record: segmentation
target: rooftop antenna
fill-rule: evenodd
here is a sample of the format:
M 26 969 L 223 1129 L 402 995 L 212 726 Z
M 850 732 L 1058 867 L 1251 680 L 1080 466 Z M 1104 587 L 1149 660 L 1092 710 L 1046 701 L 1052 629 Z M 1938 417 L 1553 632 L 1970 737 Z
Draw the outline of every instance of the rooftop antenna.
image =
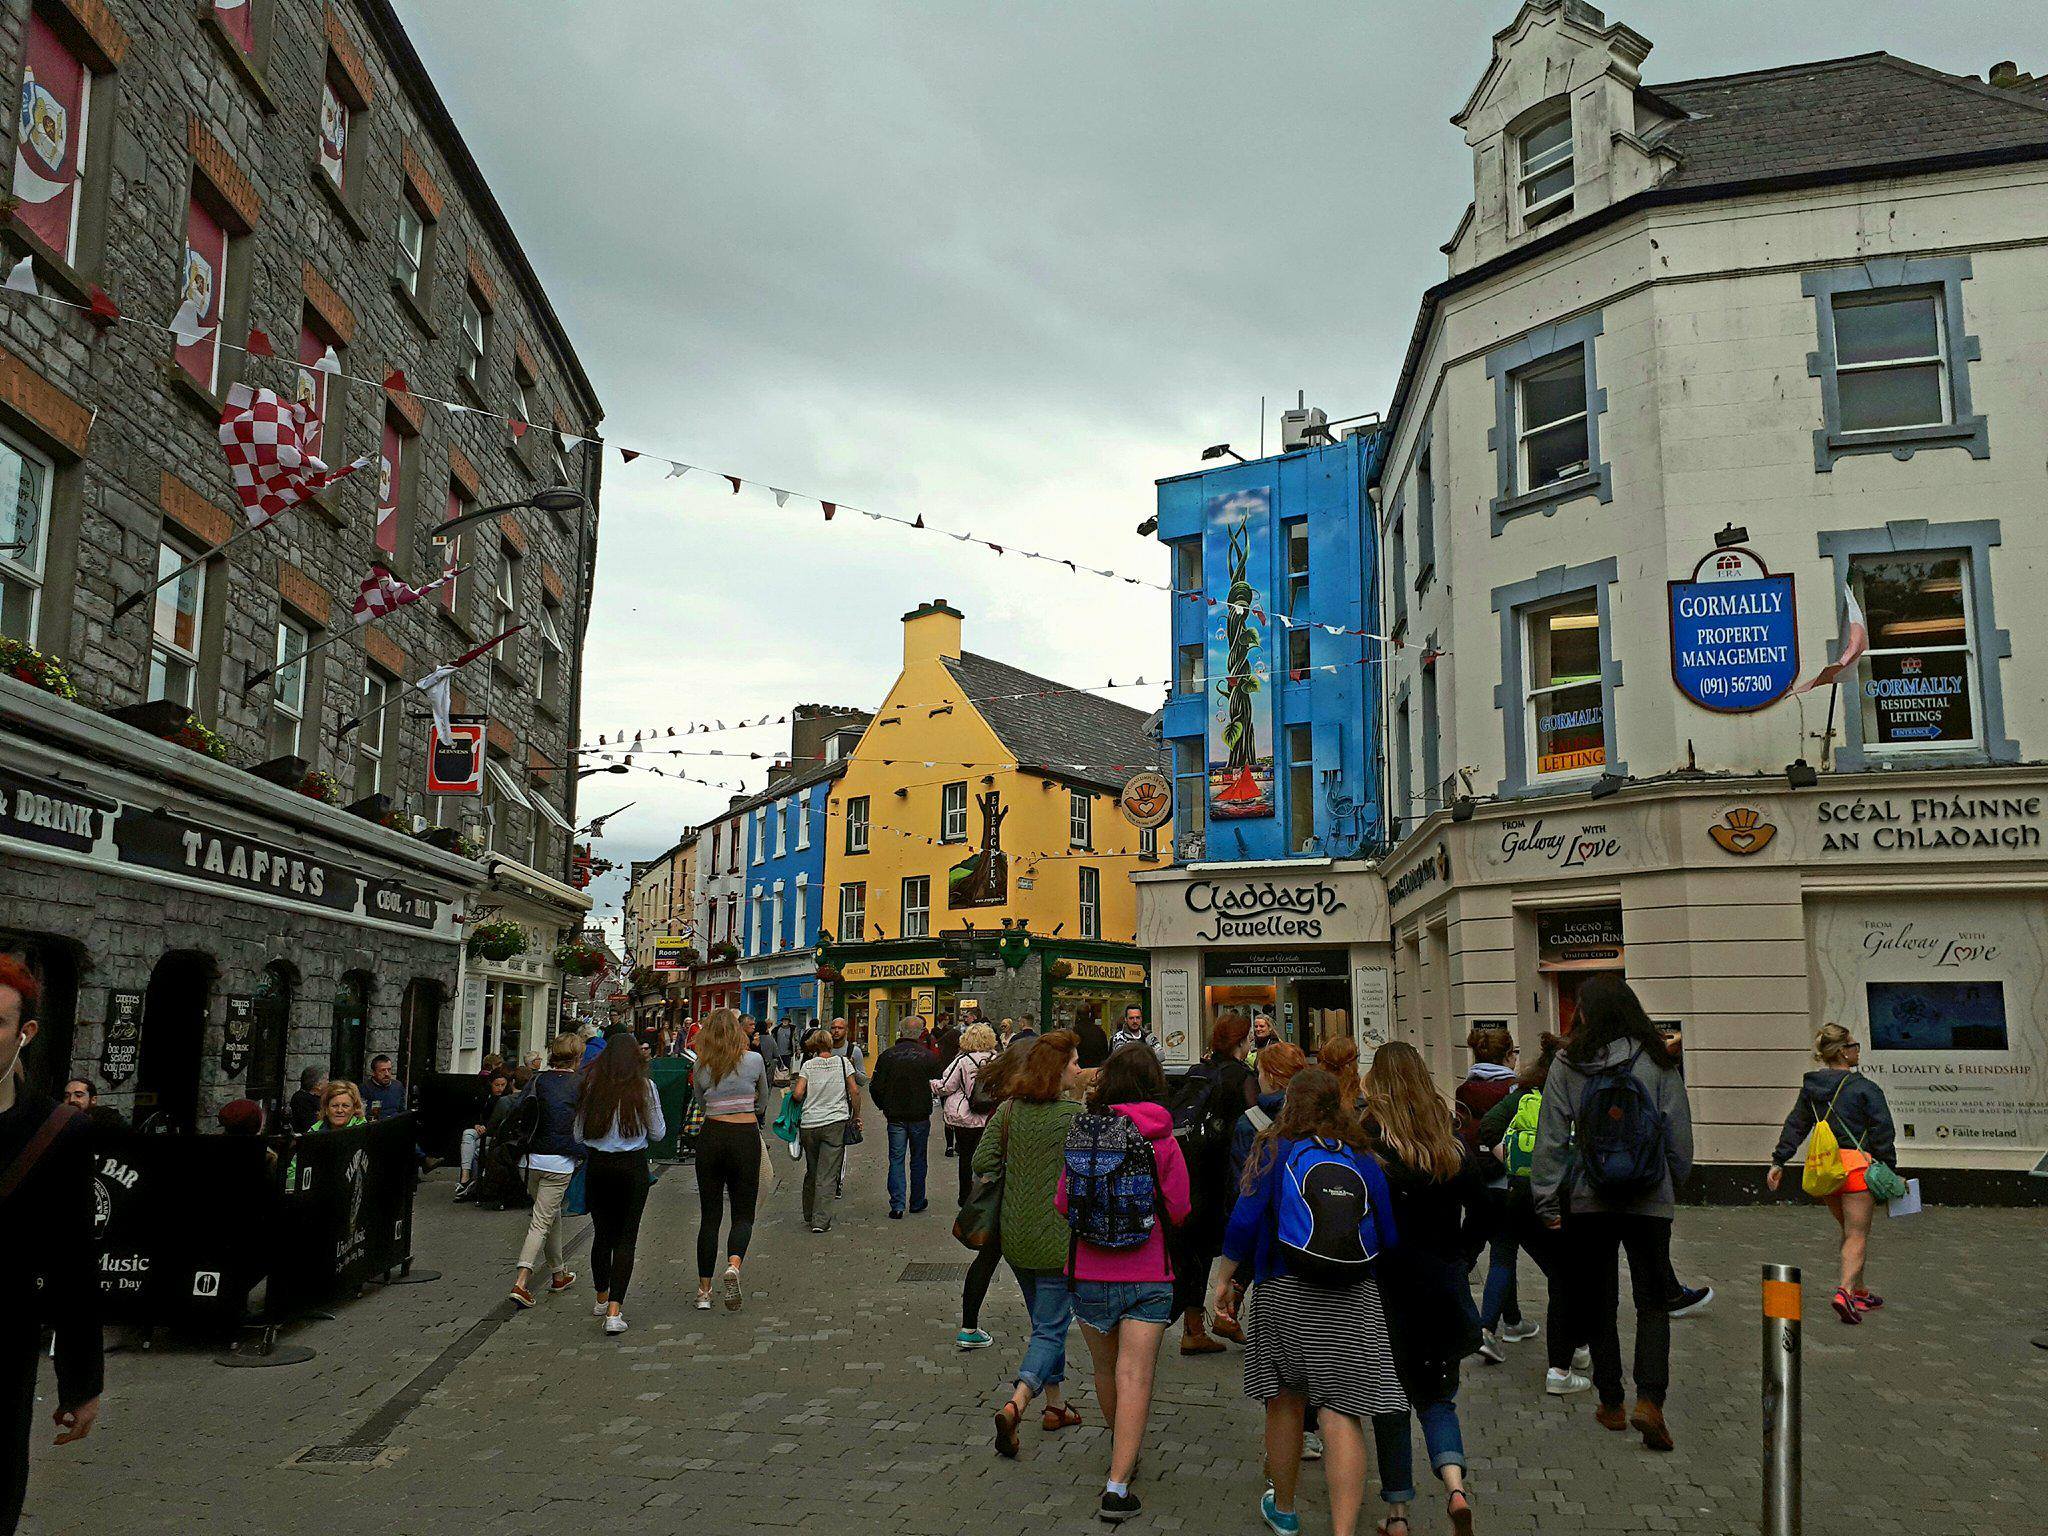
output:
M 1262 460 L 1265 456 L 1266 408 L 1266 396 L 1262 393 L 1260 408 L 1260 440 L 1259 455 Z

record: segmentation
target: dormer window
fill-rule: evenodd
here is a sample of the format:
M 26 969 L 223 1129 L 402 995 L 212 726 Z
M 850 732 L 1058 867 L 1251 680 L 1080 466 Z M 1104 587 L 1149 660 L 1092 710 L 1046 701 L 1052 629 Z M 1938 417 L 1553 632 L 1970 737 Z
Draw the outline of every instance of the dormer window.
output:
M 1517 141 L 1522 214 L 1526 224 L 1571 208 L 1574 179 L 1572 128 L 1569 106 L 1561 103 L 1555 113 L 1520 135 Z

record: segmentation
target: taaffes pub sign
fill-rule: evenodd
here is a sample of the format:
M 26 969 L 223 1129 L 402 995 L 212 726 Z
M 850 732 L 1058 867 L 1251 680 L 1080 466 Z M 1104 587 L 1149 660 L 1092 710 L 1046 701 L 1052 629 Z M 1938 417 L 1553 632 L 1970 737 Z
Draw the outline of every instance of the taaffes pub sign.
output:
M 1697 705 L 1718 712 L 1741 713 L 1763 708 L 1783 696 L 1797 680 L 1799 658 L 1794 581 L 1791 574 L 1771 574 L 1756 553 L 1739 546 L 1715 550 L 1698 562 L 1689 580 L 1668 582 L 1672 677 L 1680 692 Z

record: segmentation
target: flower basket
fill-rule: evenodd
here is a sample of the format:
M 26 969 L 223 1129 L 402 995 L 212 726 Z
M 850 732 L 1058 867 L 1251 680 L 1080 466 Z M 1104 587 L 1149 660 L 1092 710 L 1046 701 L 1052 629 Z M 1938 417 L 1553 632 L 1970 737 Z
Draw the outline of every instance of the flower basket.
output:
M 643 964 L 634 967 L 630 972 L 629 977 L 633 990 L 638 991 L 652 990 L 657 985 L 657 974 L 650 965 Z
M 830 984 L 840 982 L 843 978 L 842 972 L 836 967 L 829 964 L 821 964 L 814 973 L 819 981 Z
M 715 964 L 736 962 L 739 957 L 739 950 L 737 945 L 728 940 L 711 945 L 708 958 Z
M 529 946 L 525 929 L 510 921 L 499 920 L 481 924 L 469 933 L 468 950 L 474 956 L 496 962 L 507 960 L 525 952 Z
M 465 858 L 481 859 L 485 851 L 480 840 L 455 828 L 441 827 L 430 827 L 414 835 L 433 846 Z
M 306 772 L 295 787 L 300 795 L 331 805 L 338 806 L 344 804 L 345 792 L 340 782 L 333 774 L 323 770 L 314 769 Z
M 77 701 L 78 695 L 75 686 L 63 665 L 51 656 L 17 640 L 0 636 L 0 672 L 66 700 Z
M 1063 981 L 1069 979 L 1073 974 L 1073 967 L 1071 962 L 1065 959 L 1058 959 L 1053 961 L 1048 968 L 1051 978 L 1056 981 Z
M 188 718 L 182 726 L 163 739 L 223 763 L 235 761 L 226 739 L 196 719 Z
M 554 950 L 552 958 L 565 977 L 580 978 L 601 973 L 606 965 L 605 952 L 596 946 L 571 941 L 561 944 Z

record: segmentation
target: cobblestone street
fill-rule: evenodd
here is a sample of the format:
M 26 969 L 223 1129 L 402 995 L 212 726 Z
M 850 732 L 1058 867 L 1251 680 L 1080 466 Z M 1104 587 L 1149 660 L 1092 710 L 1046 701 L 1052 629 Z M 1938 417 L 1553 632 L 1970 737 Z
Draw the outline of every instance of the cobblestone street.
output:
M 587 1287 L 512 1317 L 503 1289 L 524 1216 L 451 1208 L 444 1176 L 422 1189 L 417 1250 L 442 1281 L 380 1291 L 293 1335 L 319 1355 L 302 1367 L 232 1372 L 185 1345 L 111 1356 L 106 1414 L 85 1446 L 55 1453 L 39 1430 L 28 1530 L 46 1536 L 230 1528 L 264 1533 L 827 1529 L 840 1535 L 1087 1528 L 1107 1456 L 1095 1422 L 1050 1442 L 1028 1428 L 1022 1460 L 1003 1463 L 989 1450 L 988 1420 L 1019 1341 L 1023 1311 L 1006 1276 L 990 1296 L 995 1349 L 964 1355 L 952 1347 L 961 1259 L 938 1213 L 896 1224 L 883 1218 L 876 1140 L 869 1140 L 829 1236 L 803 1230 L 790 1180 L 765 1203 L 740 1313 L 690 1309 L 696 1212 L 692 1170 L 671 1169 L 652 1193 L 626 1336 L 607 1341 L 589 1315 Z M 1733 1532 L 1753 1529 L 1758 1501 L 1758 1266 L 1768 1258 L 1807 1266 L 1806 1444 L 1808 1528 L 1860 1532 L 2048 1533 L 2037 1495 L 2048 1403 L 2048 1353 L 2031 1347 L 2040 1298 L 2008 1283 L 2039 1264 L 2048 1212 L 1952 1211 L 1878 1226 L 1871 1276 L 1892 1305 L 1852 1334 L 1824 1306 L 1830 1227 L 1816 1211 L 1743 1209 L 1682 1212 L 1675 1248 L 1680 1274 L 1721 1292 L 1707 1315 L 1674 1325 L 1673 1456 L 1656 1457 L 1593 1426 L 1589 1398 L 1544 1398 L 1538 1345 L 1521 1344 L 1506 1367 L 1468 1369 L 1462 1403 L 1480 1530 Z M 1232 1356 L 1183 1359 L 1168 1349 L 1140 1477 L 1141 1532 L 1255 1530 L 1260 1420 Z M 300 1465 L 307 1448 L 337 1446 L 371 1463 Z M 1306 1479 L 1306 1528 L 1328 1529 L 1320 1481 Z M 1069 1382 L 1088 1411 L 1086 1349 L 1073 1339 Z M 1423 1503 L 1417 1532 L 1441 1528 L 1436 1505 Z

